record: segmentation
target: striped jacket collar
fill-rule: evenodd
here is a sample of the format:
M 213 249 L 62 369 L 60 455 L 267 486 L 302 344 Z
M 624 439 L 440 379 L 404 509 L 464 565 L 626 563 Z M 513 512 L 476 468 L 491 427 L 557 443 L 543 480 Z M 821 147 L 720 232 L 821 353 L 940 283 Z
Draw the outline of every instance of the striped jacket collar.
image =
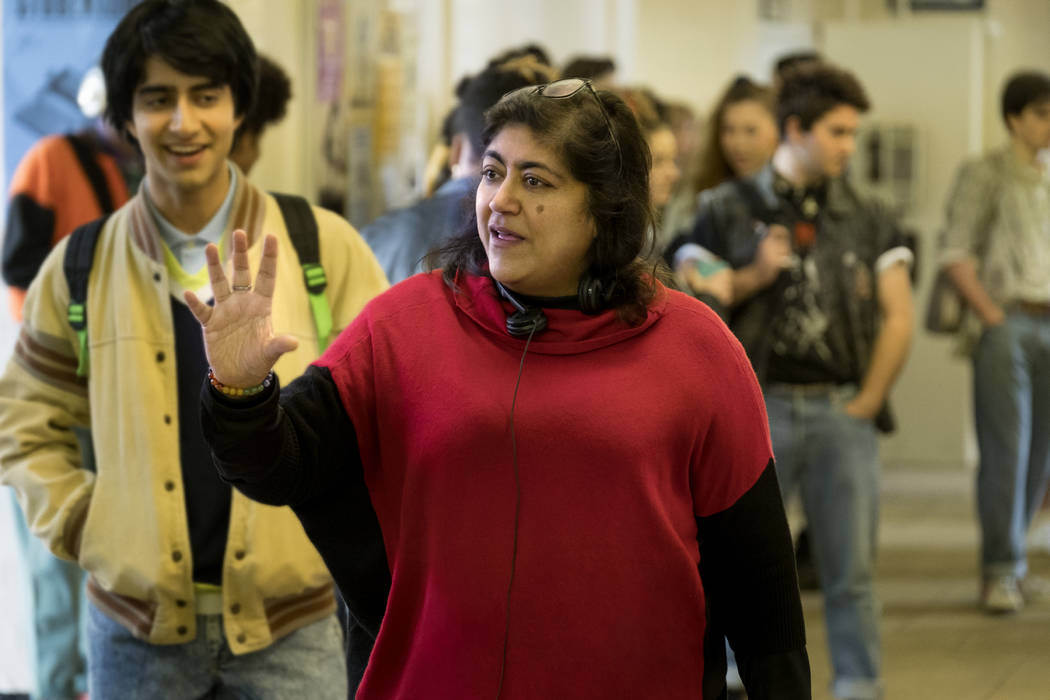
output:
M 249 182 L 243 173 L 237 169 L 236 187 L 231 213 L 222 237 L 227 237 L 232 230 L 241 229 L 246 230 L 249 248 L 261 234 L 265 208 L 265 194 Z M 153 261 L 164 264 L 160 232 L 145 200 L 145 180 L 134 197 L 129 203 L 130 234 L 135 245 Z

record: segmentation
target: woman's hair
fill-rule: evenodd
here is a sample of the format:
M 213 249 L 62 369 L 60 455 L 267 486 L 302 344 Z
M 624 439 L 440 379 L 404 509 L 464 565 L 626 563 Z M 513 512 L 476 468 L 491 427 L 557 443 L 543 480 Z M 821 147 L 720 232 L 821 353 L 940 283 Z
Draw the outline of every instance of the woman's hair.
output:
M 657 271 L 640 257 L 653 221 L 648 178 L 651 162 L 648 145 L 635 117 L 623 101 L 608 91 L 593 92 L 584 86 L 569 98 L 547 98 L 533 91 L 519 91 L 505 97 L 487 112 L 483 140 L 485 147 L 506 127 L 516 125 L 528 127 L 536 139 L 561 156 L 571 175 L 587 187 L 587 208 L 598 232 L 589 251 L 589 263 L 585 276 L 599 282 L 607 295 L 607 308 L 616 308 L 624 321 L 635 325 L 645 319 L 648 305 L 656 293 Z M 476 214 L 471 217 L 470 228 L 454 238 L 444 247 L 427 256 L 429 269 L 444 268 L 445 281 L 453 286 L 458 273 L 486 274 L 487 256 L 478 234 Z M 598 100 L 608 116 L 607 124 Z M 616 146 L 609 131 L 614 130 Z
M 616 69 L 615 61 L 611 57 L 603 56 L 576 56 L 566 62 L 562 70 L 562 75 L 567 78 L 573 77 L 596 80 L 600 80 L 614 73 Z
M 636 117 L 643 132 L 647 135 L 662 129 L 669 129 L 670 125 L 667 117 L 668 107 L 654 94 L 645 88 L 622 87 L 612 91 L 622 99 Z
M 101 59 L 107 93 L 106 119 L 117 131 L 129 137 L 126 126 L 132 118 L 133 95 L 142 80 L 147 59 L 154 55 L 184 74 L 208 78 L 218 85 L 230 85 L 236 116 L 245 115 L 251 108 L 256 94 L 258 77 L 257 56 L 253 43 L 233 11 L 218 0 L 146 0 L 133 8 L 121 21 L 106 42 Z
M 754 82 L 745 76 L 739 76 L 732 81 L 717 103 L 707 125 L 702 145 L 700 166 L 695 182 L 695 191 L 699 192 L 714 187 L 735 176 L 722 149 L 720 136 L 726 111 L 735 104 L 747 101 L 755 101 L 767 109 L 774 120 L 776 115 L 775 94 L 771 88 Z

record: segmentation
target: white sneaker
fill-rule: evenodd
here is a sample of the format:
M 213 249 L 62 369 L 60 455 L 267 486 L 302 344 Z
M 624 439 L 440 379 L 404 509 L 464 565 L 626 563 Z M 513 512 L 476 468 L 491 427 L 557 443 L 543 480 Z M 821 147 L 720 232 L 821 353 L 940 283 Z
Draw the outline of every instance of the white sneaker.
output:
M 1016 577 L 1010 576 L 1000 576 L 995 578 L 985 580 L 982 591 L 981 600 L 981 606 L 986 612 L 994 614 L 1012 613 L 1021 610 L 1024 604 L 1024 600 Z

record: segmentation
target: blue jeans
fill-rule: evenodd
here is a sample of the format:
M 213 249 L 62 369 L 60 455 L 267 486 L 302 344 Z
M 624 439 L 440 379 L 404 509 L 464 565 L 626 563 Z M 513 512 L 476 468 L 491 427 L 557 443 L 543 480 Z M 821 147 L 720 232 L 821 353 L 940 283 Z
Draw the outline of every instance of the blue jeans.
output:
M 26 632 L 30 662 L 33 666 L 33 698 L 53 700 L 70 699 L 87 690 L 86 661 L 84 588 L 86 577 L 77 564 L 57 558 L 48 549 L 44 543 L 29 532 L 23 513 L 11 490 L 17 540 L 25 567 L 30 627 Z
M 347 700 L 346 668 L 342 645 L 342 633 L 335 615 L 303 627 L 262 650 L 235 656 L 226 644 L 221 615 L 200 615 L 197 619 L 198 636 L 191 642 L 174 645 L 156 645 L 134 638 L 132 634 L 89 603 L 89 693 L 92 700 L 124 700 L 135 698 L 186 700 L 201 698 L 226 698 L 240 700 L 274 700 L 290 698 L 305 698 L 325 700 Z
M 881 696 L 880 667 L 879 607 L 875 595 L 873 580 L 877 543 L 880 465 L 874 423 L 845 414 L 844 406 L 856 393 L 855 386 L 815 388 L 796 385 L 777 385 L 767 388 L 765 396 L 778 477 L 784 500 L 798 489 L 807 520 L 825 604 L 824 611 L 834 679 L 833 692 L 839 698 L 877 698 Z
M 981 567 L 984 577 L 1007 575 L 1023 577 L 1027 571 L 1025 540 L 1031 521 L 1041 502 L 1050 478 L 1050 317 L 1039 317 L 1011 311 L 1002 325 L 987 329 L 983 334 L 973 355 L 975 418 L 980 457 L 977 479 L 977 503 L 982 537 Z

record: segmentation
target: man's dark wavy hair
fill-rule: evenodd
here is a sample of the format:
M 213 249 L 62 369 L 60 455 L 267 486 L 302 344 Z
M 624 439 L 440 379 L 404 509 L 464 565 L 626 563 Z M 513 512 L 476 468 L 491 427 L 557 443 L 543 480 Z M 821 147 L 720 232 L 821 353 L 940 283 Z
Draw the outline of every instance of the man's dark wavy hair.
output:
M 107 102 L 105 117 L 114 128 L 129 138 L 126 125 L 131 119 L 135 91 L 142 82 L 147 59 L 156 56 L 186 75 L 205 77 L 220 85 L 230 85 L 237 116 L 243 115 L 252 107 L 257 85 L 257 55 L 252 41 L 234 12 L 219 0 L 145 0 L 133 8 L 121 21 L 106 42 L 101 61 L 106 85 Z
M 587 275 L 601 281 L 604 288 L 614 290 L 609 303 L 628 324 L 641 324 L 656 293 L 658 272 L 641 257 L 654 221 L 649 196 L 649 176 L 651 157 L 646 140 L 633 113 L 621 99 L 606 90 L 596 92 L 608 116 L 620 147 L 618 151 L 597 101 L 586 87 L 571 97 L 554 99 L 522 91 L 506 97 L 487 112 L 483 141 L 486 147 L 506 126 L 521 125 L 530 129 L 535 138 L 560 155 L 572 176 L 587 187 L 587 207 L 596 227 L 597 235 L 590 249 Z M 487 257 L 478 234 L 476 216 L 471 216 L 470 227 L 427 258 L 429 269 L 443 268 L 445 281 L 453 286 L 459 273 L 486 275 Z
M 870 102 L 862 86 L 852 73 L 827 63 L 814 62 L 801 64 L 784 72 L 777 98 L 777 121 L 781 136 L 784 137 L 787 120 L 793 116 L 798 117 L 802 131 L 809 131 L 814 123 L 830 111 L 842 105 L 848 105 L 863 113 L 870 109 Z

